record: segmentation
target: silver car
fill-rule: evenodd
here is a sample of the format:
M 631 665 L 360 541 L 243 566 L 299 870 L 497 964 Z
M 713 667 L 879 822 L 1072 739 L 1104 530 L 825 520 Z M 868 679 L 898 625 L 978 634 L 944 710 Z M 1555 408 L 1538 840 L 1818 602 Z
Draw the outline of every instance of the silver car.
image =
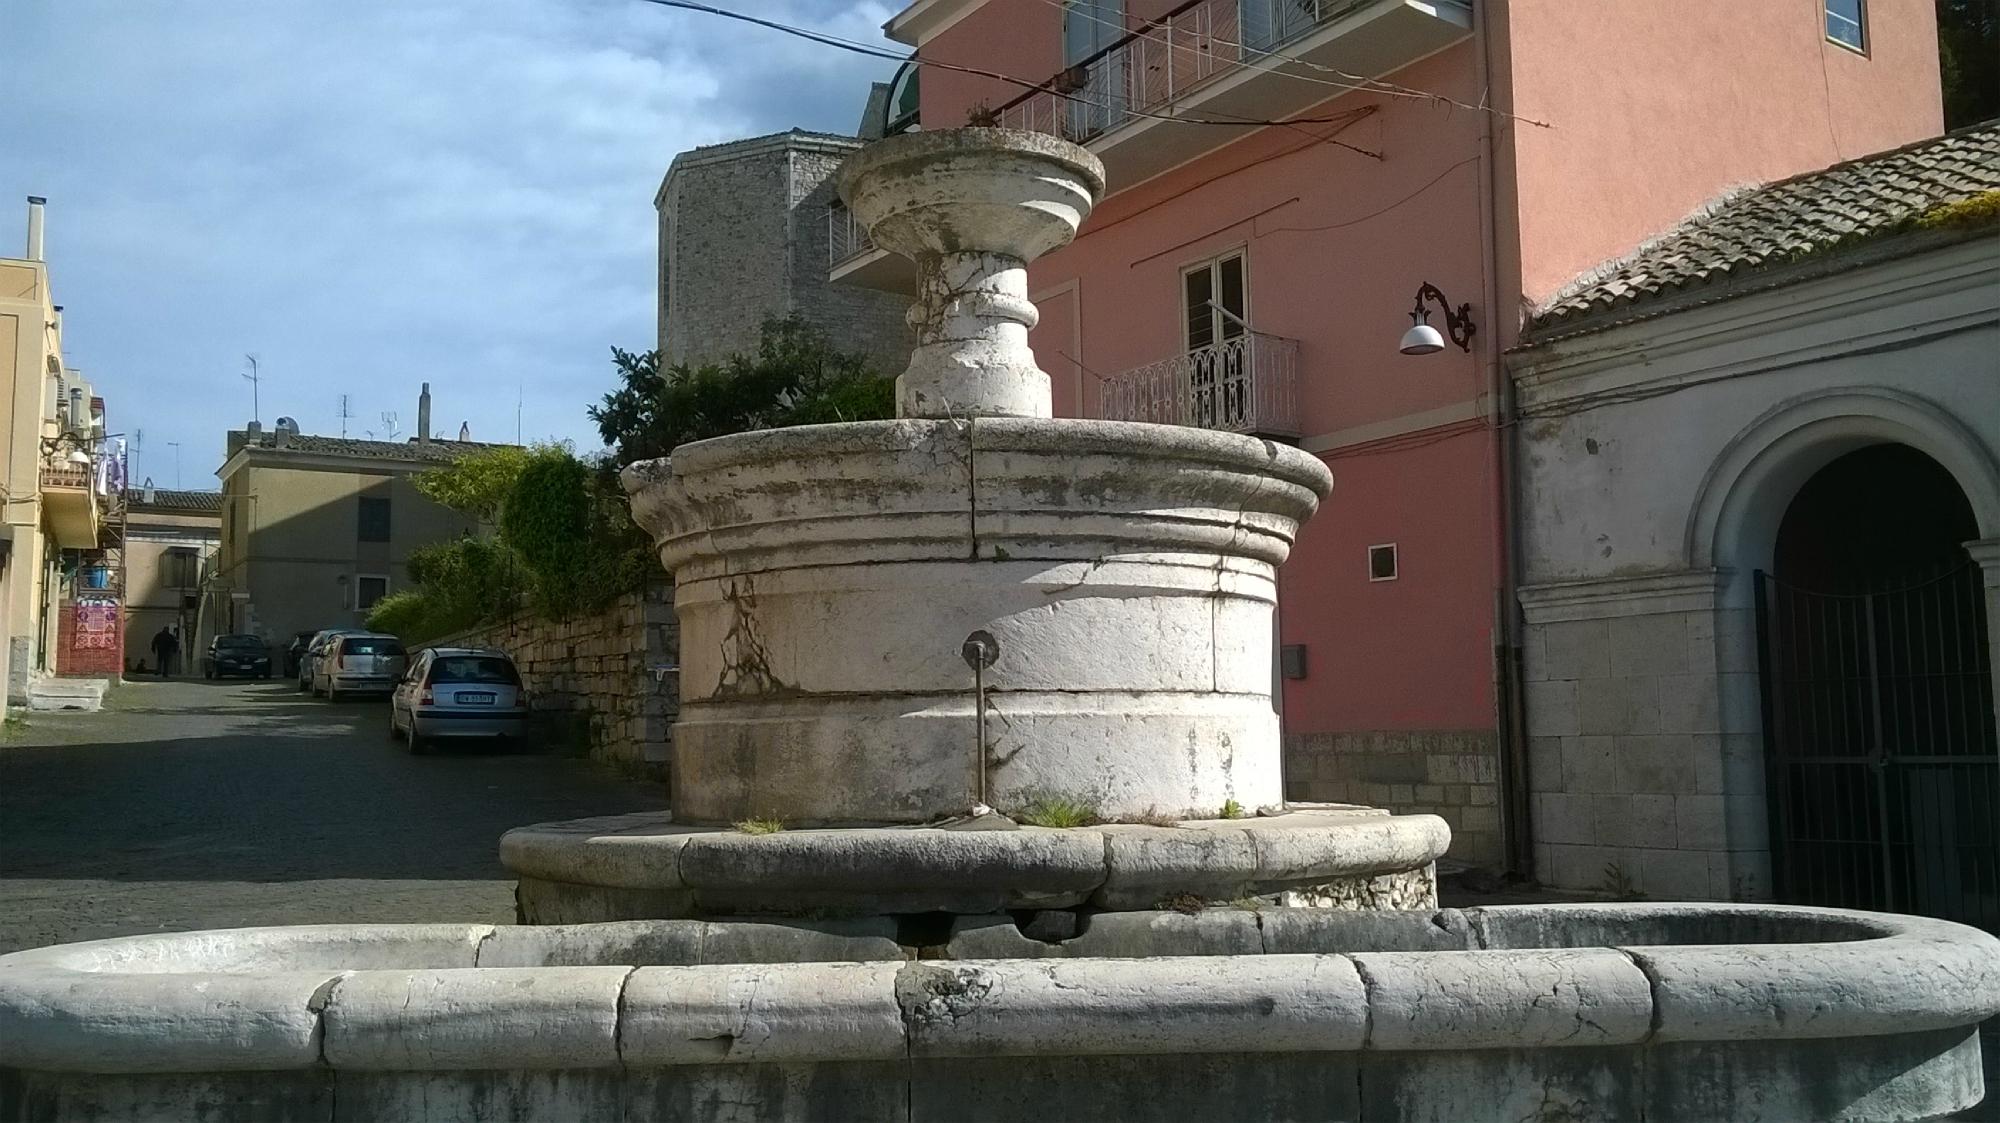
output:
M 319 665 L 333 640 L 340 635 L 365 633 L 365 629 L 351 628 L 331 628 L 320 630 L 312 635 L 301 654 L 297 670 L 297 688 L 300 692 L 317 691 L 316 675 Z
M 351 633 L 336 636 L 322 650 L 313 670 L 313 693 L 337 702 L 347 695 L 362 693 L 390 694 L 405 672 L 407 657 L 399 639 L 393 635 L 373 633 Z
M 420 753 L 434 740 L 465 738 L 492 739 L 517 739 L 527 735 L 529 698 L 513 660 L 503 652 L 485 649 L 439 648 L 420 651 L 390 697 L 390 736 L 406 737 L 411 753 Z

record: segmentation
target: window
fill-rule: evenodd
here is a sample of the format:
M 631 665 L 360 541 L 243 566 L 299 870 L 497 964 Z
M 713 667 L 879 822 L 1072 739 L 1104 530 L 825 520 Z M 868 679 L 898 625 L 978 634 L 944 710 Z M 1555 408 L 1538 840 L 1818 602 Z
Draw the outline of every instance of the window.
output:
M 385 576 L 372 576 L 364 575 L 357 578 L 355 586 L 356 592 L 356 610 L 366 611 L 388 594 L 389 579 Z
M 1368 561 L 1369 581 L 1374 582 L 1397 580 L 1398 575 L 1398 550 L 1395 543 L 1370 546 L 1368 550 Z
M 1238 253 L 1190 268 L 1184 274 L 1185 346 L 1189 353 L 1241 336 L 1246 329 L 1247 315 L 1244 258 Z
M 514 664 L 509 659 L 487 656 L 445 656 L 437 658 L 426 680 L 431 684 L 491 684 L 519 686 L 520 680 Z
M 1069 139 L 1081 141 L 1110 130 L 1122 121 L 1126 96 L 1124 51 L 1106 51 L 1124 35 L 1124 0 L 1067 0 L 1063 5 L 1063 60 L 1066 68 L 1086 67 L 1086 72 L 1067 79 L 1073 95 L 1065 99 Z
M 358 540 L 365 542 L 390 542 L 390 499 L 361 497 L 359 501 Z
M 199 554 L 197 550 L 187 547 L 169 547 L 159 556 L 161 586 L 173 589 L 185 589 L 197 586 L 199 579 Z
M 1063 6 L 1063 58 L 1065 66 L 1074 66 L 1107 48 L 1123 35 L 1123 0 L 1068 0 Z
M 341 655 L 370 655 L 391 657 L 404 655 L 404 650 L 400 642 L 392 638 L 369 636 L 345 636 L 340 639 L 338 648 Z
M 1866 0 L 1825 0 L 1825 23 L 1827 40 L 1857 51 L 1866 51 Z

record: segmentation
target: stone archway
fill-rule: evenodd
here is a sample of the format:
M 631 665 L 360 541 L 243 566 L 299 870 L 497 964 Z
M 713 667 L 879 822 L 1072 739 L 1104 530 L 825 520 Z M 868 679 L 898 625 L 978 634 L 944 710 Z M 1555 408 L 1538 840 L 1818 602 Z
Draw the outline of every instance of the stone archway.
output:
M 1873 446 L 1894 445 L 1911 448 L 1936 464 L 1964 496 L 1976 538 L 1962 545 L 1981 568 L 1988 618 L 2000 620 L 2000 466 L 1987 444 L 1958 418 L 1920 396 L 1879 388 L 1849 388 L 1804 395 L 1778 404 L 1747 426 L 1726 445 L 1705 476 L 1684 528 L 1684 555 L 1691 571 L 1713 575 L 1713 607 L 1727 843 L 1734 856 L 1748 895 L 1767 896 L 1773 883 L 1766 850 L 1771 836 L 1764 762 L 1763 680 L 1755 606 L 1759 573 L 1774 569 L 1785 515 L 1810 480 L 1837 460 Z M 2000 647 L 1990 627 L 1986 643 L 2000 665 Z
M 1978 533 L 1972 508 L 1953 477 L 1934 460 L 1906 445 L 1884 443 L 1843 454 L 1809 477 L 1788 506 L 1777 534 L 1773 568 L 1757 574 L 1759 652 L 1774 888 L 1787 903 L 1913 912 L 2000 929 L 2000 737 L 1996 734 L 1982 574 L 1962 545 Z

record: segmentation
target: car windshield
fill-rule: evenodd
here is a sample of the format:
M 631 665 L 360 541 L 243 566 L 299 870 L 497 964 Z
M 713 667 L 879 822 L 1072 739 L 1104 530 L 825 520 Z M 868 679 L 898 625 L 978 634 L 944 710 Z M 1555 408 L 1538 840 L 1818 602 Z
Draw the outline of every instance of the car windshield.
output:
M 398 640 L 379 637 L 354 637 L 343 640 L 341 644 L 342 655 L 365 655 L 398 656 L 403 654 L 403 648 Z
M 260 637 L 253 635 L 237 635 L 233 634 L 216 637 L 215 644 L 218 648 L 261 649 L 266 645 Z
M 518 686 L 520 682 L 516 668 L 509 660 L 488 656 L 446 656 L 435 659 L 428 679 L 432 684 L 449 683 L 476 683 Z

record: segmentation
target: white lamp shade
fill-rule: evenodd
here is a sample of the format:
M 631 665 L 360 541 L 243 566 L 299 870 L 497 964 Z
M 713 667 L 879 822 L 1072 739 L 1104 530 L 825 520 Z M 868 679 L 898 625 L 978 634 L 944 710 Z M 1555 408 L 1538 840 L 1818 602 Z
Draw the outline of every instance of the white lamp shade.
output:
M 1403 336 L 1400 345 L 1401 354 L 1414 356 L 1433 354 L 1443 350 L 1444 340 L 1439 331 L 1427 323 L 1419 323 L 1412 326 Z
M 92 462 L 91 457 L 81 449 L 73 449 L 66 457 L 67 463 L 73 466 L 89 466 Z

